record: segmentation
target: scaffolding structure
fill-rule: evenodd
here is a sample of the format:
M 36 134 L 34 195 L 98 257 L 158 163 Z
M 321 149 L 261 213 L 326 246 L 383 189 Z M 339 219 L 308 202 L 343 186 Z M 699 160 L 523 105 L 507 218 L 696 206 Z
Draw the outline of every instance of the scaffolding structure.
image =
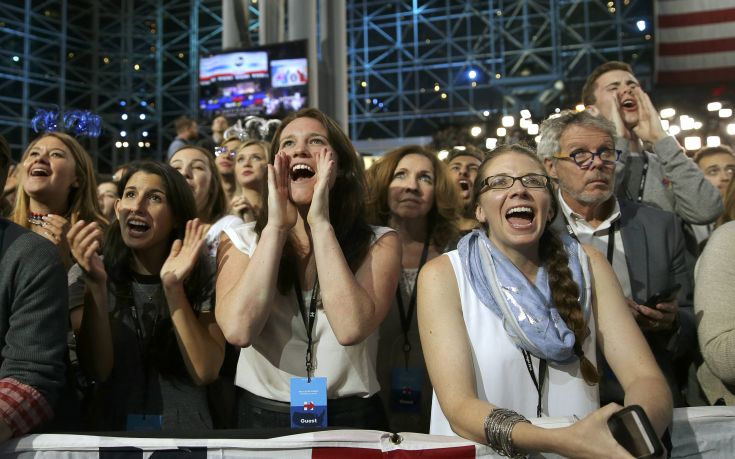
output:
M 651 79 L 653 55 L 651 2 L 642 0 L 466 0 L 351 0 L 348 5 L 348 49 L 351 137 L 355 139 L 408 137 L 430 135 L 444 126 L 477 122 L 487 123 L 490 119 L 528 109 L 536 116 L 544 116 L 556 107 L 572 105 L 577 100 L 581 84 L 594 67 L 607 60 L 620 60 L 630 63 L 643 82 Z
M 103 136 L 85 141 L 99 171 L 109 172 L 117 165 L 134 159 L 149 158 L 161 159 L 174 134 L 171 122 L 179 115 L 197 116 L 198 99 L 198 60 L 200 55 L 218 51 L 221 47 L 222 19 L 222 0 L 51 0 L 42 2 L 29 0 L 4 0 L 0 12 L 0 131 L 10 142 L 14 157 L 18 158 L 35 134 L 30 128 L 29 120 L 38 108 L 89 109 L 103 117 Z M 258 25 L 258 8 L 252 2 L 248 8 L 250 33 L 257 43 Z

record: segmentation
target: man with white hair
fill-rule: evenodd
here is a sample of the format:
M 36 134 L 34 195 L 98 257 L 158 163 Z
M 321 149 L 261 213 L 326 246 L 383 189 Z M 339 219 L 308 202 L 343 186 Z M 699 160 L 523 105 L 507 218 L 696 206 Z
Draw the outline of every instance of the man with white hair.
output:
M 558 231 L 565 231 L 584 244 L 591 245 L 606 255 L 618 278 L 632 313 L 644 333 L 661 368 L 667 378 L 677 405 L 683 404 L 672 370 L 673 355 L 684 336 L 693 339 L 691 335 L 680 336 L 682 325 L 693 333 L 693 323 L 690 304 L 683 304 L 692 288 L 691 274 L 686 263 L 684 241 L 679 218 L 672 213 L 617 198 L 614 194 L 616 164 L 620 157 L 620 151 L 615 148 L 615 127 L 608 121 L 585 112 L 564 111 L 557 117 L 548 119 L 542 123 L 537 151 L 549 174 L 558 184 L 559 209 L 551 226 Z M 601 384 L 601 400 L 622 402 L 622 390 L 617 382 L 606 377 Z M 655 294 L 672 289 L 677 284 L 680 289 L 670 296 L 651 301 Z

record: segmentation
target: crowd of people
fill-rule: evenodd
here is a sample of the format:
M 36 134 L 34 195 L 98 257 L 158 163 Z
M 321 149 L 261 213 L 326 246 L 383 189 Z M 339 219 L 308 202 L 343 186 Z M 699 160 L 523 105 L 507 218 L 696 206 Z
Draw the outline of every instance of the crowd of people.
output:
M 730 304 L 735 277 L 728 255 L 735 247 L 735 156 L 728 146 L 701 149 L 692 159 L 663 128 L 657 110 L 627 64 L 609 61 L 592 72 L 581 94 L 586 110 L 560 112 L 543 121 L 537 146 L 508 144 L 486 153 L 470 145 L 453 147 L 443 161 L 428 146 L 408 145 L 384 153 L 368 170 L 340 125 L 315 108 L 303 109 L 257 131 L 218 116 L 212 124 L 212 137 L 201 135 L 195 121 L 184 116 L 176 121 L 177 136 L 163 162 L 148 160 L 121 165 L 110 179 L 97 178 L 90 155 L 76 138 L 62 132 L 43 132 L 29 144 L 16 165 L 5 142 L 0 142 L 0 182 L 3 186 L 0 226 L 0 347 L 0 439 L 41 430 L 194 431 L 205 437 L 212 428 L 278 428 L 301 424 L 456 435 L 486 444 L 512 458 L 534 450 L 576 457 L 628 456 L 609 431 L 606 420 L 624 405 L 640 405 L 665 444 L 674 406 L 735 404 L 735 314 Z M 309 418 L 294 399 L 302 386 L 327 401 Z M 542 429 L 527 421 L 546 415 L 577 419 L 569 428 Z

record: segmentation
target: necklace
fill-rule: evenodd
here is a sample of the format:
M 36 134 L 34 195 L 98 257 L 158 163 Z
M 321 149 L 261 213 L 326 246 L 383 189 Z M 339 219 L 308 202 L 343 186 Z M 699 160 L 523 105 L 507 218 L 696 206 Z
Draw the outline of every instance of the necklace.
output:
M 28 213 L 28 221 L 30 224 L 39 225 L 43 225 L 45 217 L 46 217 L 50 214 L 46 213 L 38 213 L 30 211 Z

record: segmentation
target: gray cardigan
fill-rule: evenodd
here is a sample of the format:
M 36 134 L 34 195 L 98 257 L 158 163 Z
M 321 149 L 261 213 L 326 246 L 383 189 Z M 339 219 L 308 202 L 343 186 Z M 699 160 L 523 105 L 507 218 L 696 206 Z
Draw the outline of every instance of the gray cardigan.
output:
M 697 165 L 687 157 L 682 148 L 674 137 L 668 136 L 653 145 L 653 152 L 647 151 L 642 152 L 648 159 L 649 165 L 641 203 L 677 214 L 684 222 L 692 224 L 707 224 L 716 220 L 723 210 L 722 201 L 718 190 L 708 182 Z M 617 197 L 637 201 L 639 191 L 642 162 L 634 162 L 629 150 L 629 140 L 622 138 L 616 138 L 616 146 L 622 153 L 616 172 Z
M 66 274 L 57 249 L 51 242 L 5 219 L 0 219 L 0 379 L 11 378 L 37 389 L 51 406 L 55 406 L 65 381 L 65 357 L 68 323 Z

